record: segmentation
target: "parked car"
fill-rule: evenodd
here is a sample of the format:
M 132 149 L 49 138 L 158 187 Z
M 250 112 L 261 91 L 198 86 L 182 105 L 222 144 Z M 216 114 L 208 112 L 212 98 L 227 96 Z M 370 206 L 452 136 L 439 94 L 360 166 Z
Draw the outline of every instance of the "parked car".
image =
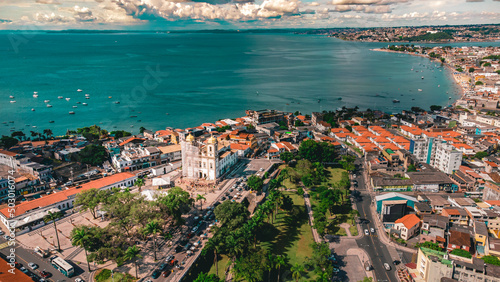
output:
M 172 260 L 171 260 L 169 264 L 172 266 L 176 265 L 178 262 L 179 261 L 174 259 Z
M 369 233 L 368 229 L 365 229 L 364 232 L 367 237 L 369 234 Z
M 333 270 L 334 273 L 338 273 L 340 270 L 339 269 L 334 267 Z
M 399 260 L 394 260 L 393 263 L 395 265 L 397 265 L 401 263 Z
M 175 258 L 174 255 L 170 255 L 166 257 L 165 261 L 168 262 Z
M 28 273 L 29 272 L 28 269 L 24 268 L 26 267 L 21 267 L 20 270 L 24 273 Z
M 155 270 L 152 274 L 152 276 L 150 276 L 154 279 L 157 279 L 161 274 L 162 273 L 158 270 Z
M 42 278 L 46 278 L 50 276 L 50 273 L 45 271 L 39 271 L 39 273 Z
M 4 232 L 0 230 L 0 235 L 4 235 Z
M 167 266 L 167 264 L 166 263 L 162 263 L 159 268 L 160 270 L 164 270 Z
M 75 281 L 76 282 L 84 282 L 84 280 L 80 278 L 76 278 Z
M 391 266 L 387 263 L 384 263 L 384 268 L 388 271 L 390 271 L 391 270 Z
M 164 271 L 162 274 L 163 277 L 168 277 L 170 275 L 171 271 Z
M 28 265 L 30 268 L 34 270 L 38 268 L 38 265 L 34 263 L 30 262 Z

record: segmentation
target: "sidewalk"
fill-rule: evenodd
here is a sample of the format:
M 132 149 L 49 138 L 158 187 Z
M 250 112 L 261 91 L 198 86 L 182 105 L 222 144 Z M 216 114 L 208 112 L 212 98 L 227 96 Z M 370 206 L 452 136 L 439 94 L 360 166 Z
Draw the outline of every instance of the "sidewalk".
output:
M 309 223 L 311 227 L 313 236 L 316 243 L 320 243 L 323 242 L 323 241 L 317 232 L 317 230 L 313 227 L 314 225 L 314 221 L 312 208 L 311 207 L 309 195 L 305 190 L 304 188 L 306 187 L 302 187 L 304 190 L 305 191 L 303 197 L 304 199 L 304 204 L 305 204 L 309 219 Z

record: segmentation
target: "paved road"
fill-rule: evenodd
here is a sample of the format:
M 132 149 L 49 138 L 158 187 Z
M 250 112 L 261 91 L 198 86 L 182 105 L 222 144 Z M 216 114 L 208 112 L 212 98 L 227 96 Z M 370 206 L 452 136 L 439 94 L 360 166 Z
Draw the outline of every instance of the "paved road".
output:
M 32 250 L 27 250 L 17 244 L 16 245 L 15 251 L 16 257 L 16 261 L 20 263 L 32 273 L 33 273 L 39 277 L 38 270 L 44 270 L 52 274 L 48 280 L 56 282 L 57 281 L 61 282 L 66 281 L 74 281 L 75 277 L 87 278 L 83 276 L 84 272 L 83 265 L 81 267 L 74 264 L 72 264 L 75 270 L 75 274 L 73 277 L 69 278 L 66 277 L 52 266 L 47 258 L 41 258 L 40 256 L 33 254 Z M 0 252 L 3 258 L 10 254 L 9 248 L 2 248 Z M 33 270 L 27 266 L 31 262 L 37 264 L 40 268 Z M 3 237 L 0 239 L 0 243 L 5 243 L 6 241 Z
M 377 281 L 397 281 L 394 265 L 392 263 L 393 260 L 387 247 L 378 238 L 377 232 L 373 233 L 370 232 L 370 236 L 364 236 L 356 241 L 359 247 L 365 249 L 370 257 Z M 362 175 L 362 171 L 358 171 L 357 174 L 358 187 L 357 191 L 361 193 L 355 198 L 357 208 L 360 214 L 360 218 L 368 220 L 370 222 L 361 224 L 362 232 L 366 229 L 375 228 L 373 216 L 370 211 L 371 197 L 367 192 L 363 177 L 359 177 Z M 393 268 L 389 271 L 385 270 L 383 263 L 387 263 Z M 360 164 L 359 160 L 355 163 Z

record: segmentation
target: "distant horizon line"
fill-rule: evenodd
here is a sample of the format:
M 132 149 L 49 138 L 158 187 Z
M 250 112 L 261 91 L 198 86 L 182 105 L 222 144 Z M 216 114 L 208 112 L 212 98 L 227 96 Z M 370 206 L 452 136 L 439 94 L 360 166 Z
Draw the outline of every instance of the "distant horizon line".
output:
M 77 28 L 66 29 L 0 29 L 0 33 L 5 32 L 37 32 L 60 33 L 103 33 L 131 33 L 154 32 L 184 33 L 197 32 L 223 32 L 227 33 L 250 32 L 282 32 L 305 31 L 337 30 L 348 29 L 366 30 L 369 29 L 398 28 L 422 28 L 431 27 L 435 28 L 444 27 L 463 27 L 486 26 L 495 26 L 500 25 L 500 23 L 496 23 L 494 24 L 474 24 L 452 25 L 441 25 L 401 26 L 396 26 L 386 27 L 382 26 L 376 27 L 330 27 L 306 28 L 308 27 L 300 28 L 267 28 L 263 27 L 259 28 L 248 28 L 240 29 L 236 28 L 226 29 L 178 29 L 174 30 L 160 29 L 75 29 Z

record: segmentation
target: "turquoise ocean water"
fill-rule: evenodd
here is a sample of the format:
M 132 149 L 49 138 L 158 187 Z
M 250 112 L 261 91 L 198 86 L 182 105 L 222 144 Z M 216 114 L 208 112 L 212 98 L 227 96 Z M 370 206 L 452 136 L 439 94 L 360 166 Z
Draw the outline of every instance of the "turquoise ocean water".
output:
M 203 122 L 214 122 L 219 119 L 244 116 L 244 110 L 269 108 L 307 113 L 314 111 L 333 110 L 343 106 L 377 109 L 393 113 L 416 105 L 426 109 L 433 104 L 445 106 L 458 97 L 459 92 L 445 68 L 424 58 L 405 55 L 369 51 L 388 44 L 345 42 L 324 36 L 281 34 L 166 34 L 159 33 L 121 34 L 32 34 L 13 48 L 11 35 L 2 33 L 0 39 L 0 134 L 10 134 L 12 130 L 40 131 L 49 127 L 56 134 L 62 134 L 68 129 L 97 124 L 109 130 L 115 128 L 138 132 L 140 125 L 155 131 L 169 126 L 180 128 L 197 126 Z M 50 100 L 51 108 L 47 108 L 43 100 Z M 39 98 L 33 98 L 33 91 L 38 91 Z M 393 104 L 392 99 L 399 99 L 401 103 Z M 58 95 L 71 100 L 58 99 Z

